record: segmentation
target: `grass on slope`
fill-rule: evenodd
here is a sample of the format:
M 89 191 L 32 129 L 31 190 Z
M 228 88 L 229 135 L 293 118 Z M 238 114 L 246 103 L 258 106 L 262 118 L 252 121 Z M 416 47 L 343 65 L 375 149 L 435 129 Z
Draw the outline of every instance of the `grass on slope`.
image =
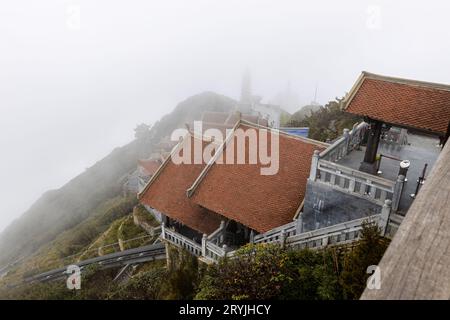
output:
M 70 261 L 61 259 L 82 252 L 106 230 L 110 227 L 111 223 L 118 219 L 120 219 L 132 212 L 133 208 L 137 203 L 136 197 L 128 197 L 118 196 L 103 203 L 96 208 L 92 216 L 73 228 L 63 232 L 47 245 L 43 247 L 36 253 L 15 269 L 9 272 L 7 276 L 3 279 L 4 281 L 13 280 L 18 280 L 24 276 L 26 276 L 66 265 Z M 116 236 L 115 242 L 118 241 Z
M 133 212 L 133 215 L 140 221 L 147 224 L 148 225 L 153 227 L 157 227 L 161 224 L 154 218 L 154 216 L 147 211 L 142 205 L 137 205 L 139 206 L 136 206 Z
M 148 233 L 140 227 L 135 225 L 132 216 L 128 216 L 122 224 L 118 231 L 118 238 L 124 241 L 123 245 L 123 249 L 125 250 L 137 247 L 151 243 L 151 241 L 155 241 L 152 237 L 148 237 Z M 129 240 L 134 239 L 136 240 Z

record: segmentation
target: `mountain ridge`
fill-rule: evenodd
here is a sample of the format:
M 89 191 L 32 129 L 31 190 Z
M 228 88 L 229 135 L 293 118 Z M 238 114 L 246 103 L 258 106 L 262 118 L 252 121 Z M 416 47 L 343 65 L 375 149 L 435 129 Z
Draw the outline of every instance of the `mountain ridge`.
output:
M 87 219 L 101 203 L 113 198 L 121 193 L 122 185 L 122 178 L 136 168 L 137 160 L 148 157 L 158 142 L 179 127 L 183 127 L 185 123 L 198 119 L 204 111 L 231 111 L 236 105 L 236 101 L 228 97 L 209 91 L 189 97 L 177 104 L 173 111 L 165 115 L 152 126 L 147 136 L 143 138 L 136 139 L 123 146 L 114 148 L 109 154 L 78 175 L 71 179 L 60 188 L 46 191 L 21 216 L 10 223 L 0 234 L 0 267 L 18 258 L 32 255 L 45 245 L 50 243 L 60 234 L 75 227 Z

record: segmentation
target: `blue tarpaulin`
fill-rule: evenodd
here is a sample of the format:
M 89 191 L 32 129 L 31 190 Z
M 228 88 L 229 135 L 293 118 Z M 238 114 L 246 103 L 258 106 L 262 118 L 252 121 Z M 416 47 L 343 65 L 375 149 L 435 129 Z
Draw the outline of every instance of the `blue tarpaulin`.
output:
M 287 133 L 293 135 L 295 135 L 307 138 L 309 133 L 309 127 L 280 127 L 279 130 Z

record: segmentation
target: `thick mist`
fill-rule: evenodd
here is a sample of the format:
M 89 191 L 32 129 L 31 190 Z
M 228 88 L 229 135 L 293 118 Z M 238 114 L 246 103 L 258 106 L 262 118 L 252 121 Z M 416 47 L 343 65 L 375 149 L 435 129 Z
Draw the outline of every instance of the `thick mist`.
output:
M 59 187 L 104 156 L 114 148 L 133 140 L 133 128 L 140 122 L 153 123 L 174 108 L 177 103 L 191 95 L 208 90 L 238 98 L 242 73 L 247 67 L 251 70 L 254 93 L 262 96 L 264 101 L 270 101 L 289 86 L 298 98 L 298 105 L 288 110 L 292 112 L 313 100 L 317 88 L 317 101 L 323 104 L 348 91 L 362 70 L 383 74 L 450 84 L 450 44 L 448 40 L 450 4 L 446 1 L 265 1 L 228 0 L 224 1 L 66 0 L 16 0 L 0 3 L 0 194 L 0 230 L 21 214 L 46 190 Z

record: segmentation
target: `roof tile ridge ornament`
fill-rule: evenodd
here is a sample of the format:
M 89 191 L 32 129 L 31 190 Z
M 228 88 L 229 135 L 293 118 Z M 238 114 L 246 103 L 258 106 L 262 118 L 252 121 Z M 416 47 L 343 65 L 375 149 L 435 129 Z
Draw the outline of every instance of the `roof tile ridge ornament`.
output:
M 143 189 L 137 194 L 137 199 L 141 199 L 143 194 L 144 194 L 157 178 L 163 170 L 167 165 L 168 162 L 171 161 L 173 155 L 177 152 L 178 152 L 185 140 L 187 136 L 192 136 L 189 130 L 188 133 L 181 139 L 178 142 L 173 148 L 169 155 L 164 160 L 157 170 L 152 176 Z
M 190 198 L 194 193 L 197 188 L 203 180 L 206 175 L 210 169 L 215 163 L 218 158 L 223 152 L 227 144 L 234 135 L 234 134 L 236 130 L 241 124 L 242 119 L 241 121 L 240 117 L 239 119 L 233 127 L 231 131 L 226 138 L 226 139 L 223 140 L 218 149 L 205 167 L 196 179 L 192 185 L 192 186 L 187 189 L 186 192 L 187 197 Z

